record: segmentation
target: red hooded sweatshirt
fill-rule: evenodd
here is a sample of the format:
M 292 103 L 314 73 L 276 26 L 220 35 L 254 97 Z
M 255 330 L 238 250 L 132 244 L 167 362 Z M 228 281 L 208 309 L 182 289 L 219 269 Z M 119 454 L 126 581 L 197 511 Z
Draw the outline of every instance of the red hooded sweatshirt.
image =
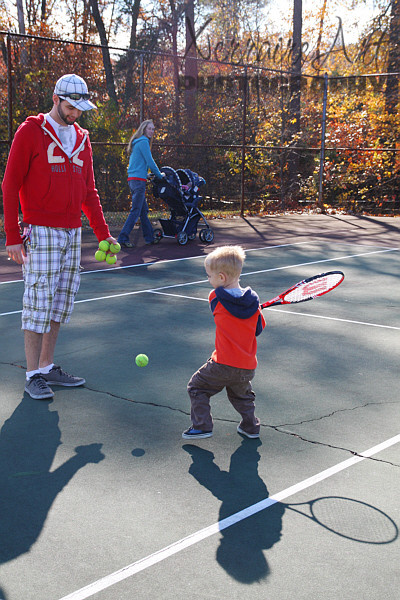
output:
M 88 217 L 90 225 L 99 241 L 109 237 L 110 233 L 104 217 L 94 179 L 92 156 L 92 150 L 87 131 L 75 124 L 76 142 L 71 158 L 66 155 L 59 139 L 43 114 L 29 117 L 17 130 L 11 148 L 2 185 L 4 210 L 4 223 L 6 235 L 6 246 L 22 243 L 19 227 L 19 204 L 21 208 L 24 222 L 30 224 L 61 228 L 77 228 L 81 226 L 81 210 Z
M 249 287 L 244 288 L 241 295 L 237 297 L 232 295 L 222 287 L 218 287 L 209 294 L 209 302 L 214 318 L 216 327 L 215 348 L 211 356 L 215 362 L 243 369 L 255 369 L 257 365 L 257 359 L 256 355 L 257 347 L 256 336 L 260 335 L 266 324 L 261 311 L 258 295 Z

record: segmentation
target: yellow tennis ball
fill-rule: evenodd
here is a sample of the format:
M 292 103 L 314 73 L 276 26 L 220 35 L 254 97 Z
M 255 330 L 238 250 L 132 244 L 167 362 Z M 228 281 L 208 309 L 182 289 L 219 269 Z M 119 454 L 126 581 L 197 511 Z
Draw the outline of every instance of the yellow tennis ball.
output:
M 117 254 L 121 249 L 121 247 L 119 243 L 118 242 L 115 244 L 110 244 L 109 250 L 114 254 Z
M 116 257 L 112 254 L 107 254 L 106 258 L 106 262 L 111 265 L 116 263 Z
M 136 365 L 140 367 L 144 367 L 148 365 L 149 360 L 146 354 L 138 354 L 135 359 Z
M 109 250 L 110 246 L 109 242 L 106 240 L 104 240 L 99 243 L 99 249 L 103 251 L 103 252 L 107 252 Z
M 106 258 L 106 253 L 100 249 L 96 251 L 95 255 L 95 259 L 98 261 L 104 261 Z

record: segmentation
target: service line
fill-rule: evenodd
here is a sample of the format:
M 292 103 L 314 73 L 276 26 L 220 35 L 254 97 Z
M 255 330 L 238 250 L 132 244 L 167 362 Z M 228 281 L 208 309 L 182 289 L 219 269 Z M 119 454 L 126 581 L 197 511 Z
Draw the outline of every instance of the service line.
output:
M 358 254 L 346 255 L 334 258 L 327 259 L 323 259 L 307 262 L 278 267 L 270 268 L 254 271 L 242 273 L 242 277 L 250 275 L 261 274 L 283 270 L 291 269 L 311 265 L 332 262 L 339 262 L 343 260 L 365 256 L 398 251 L 400 250 L 400 248 L 389 248 L 391 249 L 377 250 Z M 162 291 L 167 289 L 171 289 L 199 284 L 208 282 L 205 278 L 201 280 L 191 281 L 179 284 L 173 284 L 166 286 L 162 286 L 158 288 L 151 288 L 102 296 L 80 300 L 76 300 L 73 304 L 78 304 L 102 300 L 129 296 L 144 293 Z M 23 313 L 22 310 L 0 313 L 0 317 Z M 142 266 L 149 266 L 149 264 L 161 264 L 159 263 L 151 263 Z M 172 261 L 164 261 L 167 262 L 174 262 Z

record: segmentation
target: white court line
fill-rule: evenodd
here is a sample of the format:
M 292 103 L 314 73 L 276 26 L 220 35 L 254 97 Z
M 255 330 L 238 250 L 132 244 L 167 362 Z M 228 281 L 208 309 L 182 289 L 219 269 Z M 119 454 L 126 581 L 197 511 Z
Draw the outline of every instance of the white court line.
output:
M 367 450 L 317 474 L 282 491 L 240 511 L 216 523 L 179 540 L 164 548 L 148 556 L 106 576 L 60 599 L 61 600 L 84 600 L 103 590 L 136 574 L 186 549 L 251 516 L 270 507 L 275 504 L 328 478 L 400 442 L 400 434 Z
M 346 319 L 324 316 L 308 313 L 299 312 L 291 310 L 289 311 L 283 309 L 271 308 L 266 309 L 269 311 L 288 313 L 306 317 L 329 320 L 359 325 L 363 325 L 380 328 L 396 330 L 400 330 L 400 327 L 383 325 L 379 324 Z
M 383 253 L 398 251 L 400 248 L 391 248 L 358 254 L 341 256 L 336 258 L 324 259 L 278 267 L 265 269 L 244 273 L 242 273 L 242 277 L 246 276 L 271 272 L 295 268 L 310 265 L 337 261 Z M 121 293 L 75 301 L 74 304 L 78 304 L 128 296 L 134 295 L 142 293 L 153 292 L 169 289 L 193 285 L 207 282 L 206 278 L 198 281 L 192 281 L 180 284 L 173 284 L 166 286 L 162 286 L 158 288 L 152 288 Z M 4 313 L 0 313 L 0 317 L 16 314 L 21 314 L 22 310 Z M 177 261 L 182 259 L 173 259 Z
M 155 265 L 162 265 L 168 263 L 200 259 L 204 260 L 204 255 L 197 256 L 185 257 L 174 259 L 160 260 L 144 263 L 109 268 L 99 269 L 94 269 L 89 271 L 85 270 L 81 272 L 81 276 L 94 273 L 100 273 L 105 272 L 110 273 L 121 270 L 136 268 L 147 267 Z M 315 240 L 301 242 L 288 244 L 283 244 L 268 246 L 257 248 L 246 249 L 245 253 L 272 249 L 289 247 L 303 245 L 312 244 L 316 242 Z M 400 248 L 395 247 L 390 249 L 379 247 L 383 249 L 365 254 L 372 254 L 376 253 L 398 251 Z M 22 283 L 24 279 L 0 282 L 0 286 L 13 283 Z M 339 245 L 344 246 L 349 245 L 354 246 L 369 247 L 371 246 L 360 244 L 340 243 Z M 336 259 L 328 259 L 324 260 L 302 264 L 315 264 L 319 262 L 328 262 Z M 350 255 L 349 257 L 363 256 L 364 254 L 358 255 Z M 282 267 L 283 269 L 292 267 L 288 266 L 289 267 Z M 280 269 L 271 269 L 271 271 Z M 297 266 L 302 266 L 301 264 Z
M 302 266 L 306 266 L 315 264 L 319 264 L 338 261 L 343 260 L 376 254 L 398 251 L 400 248 L 391 248 L 389 249 L 379 250 L 375 251 L 357 254 L 340 256 L 335 258 L 324 259 L 296 264 L 297 265 L 289 265 L 285 267 L 279 267 L 257 271 L 249 272 L 242 275 L 252 275 L 261 273 L 265 272 L 269 272 L 288 269 Z
M 331 317 L 313 314 L 309 313 L 299 312 L 293 310 L 281 309 L 273 307 L 268 307 L 265 309 L 269 312 L 279 312 L 301 316 L 335 321 L 359 325 L 364 325 L 374 327 L 387 329 L 400 330 L 400 327 L 383 325 L 379 324 L 339 318 L 335 317 Z M 160 291 L 152 290 L 148 290 L 148 293 L 151 293 L 179 298 L 186 299 L 208 302 L 208 298 L 202 298 L 198 297 L 167 293 Z
M 205 259 L 204 255 L 197 255 L 195 256 L 178 258 L 176 259 L 169 259 L 153 261 L 148 263 L 141 263 L 132 265 L 120 266 L 116 266 L 110 269 L 110 267 L 102 269 L 84 270 L 81 272 L 81 276 L 87 274 L 107 272 L 111 273 L 115 271 L 136 268 L 147 267 L 153 265 L 199 259 Z M 315 243 L 315 239 L 310 241 L 306 241 L 294 243 L 268 246 L 258 248 L 246 249 L 245 252 L 253 252 L 259 250 L 265 250 L 269 249 L 280 248 L 303 245 Z M 14 283 L 22 283 L 24 279 L 0 282 L 0 285 L 4 285 Z M 350 244 L 352 245 L 363 246 L 362 244 Z M 342 243 L 339 245 L 347 245 Z

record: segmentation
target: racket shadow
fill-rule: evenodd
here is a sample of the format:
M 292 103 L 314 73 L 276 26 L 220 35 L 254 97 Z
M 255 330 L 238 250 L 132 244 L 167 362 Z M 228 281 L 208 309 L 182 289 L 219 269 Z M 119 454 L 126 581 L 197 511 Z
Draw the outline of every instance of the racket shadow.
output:
M 286 508 L 307 518 L 332 533 L 346 539 L 360 543 L 376 545 L 390 544 L 398 539 L 399 532 L 397 524 L 389 515 L 380 509 L 365 502 L 352 498 L 337 496 L 323 496 L 307 502 L 292 504 L 286 504 Z

